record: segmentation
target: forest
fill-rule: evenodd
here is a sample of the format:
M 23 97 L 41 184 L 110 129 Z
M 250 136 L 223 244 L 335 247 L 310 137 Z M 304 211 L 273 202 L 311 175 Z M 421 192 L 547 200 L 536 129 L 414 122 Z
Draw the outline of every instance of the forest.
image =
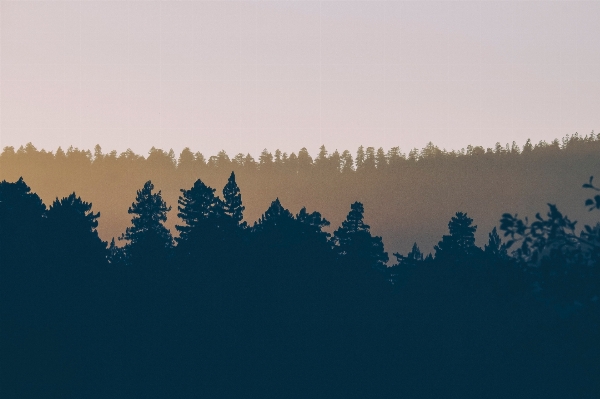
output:
M 5 148 L 0 158 L 0 318 L 0 397 L 145 397 L 412 397 L 519 397 L 598 398 L 600 315 L 600 189 L 591 176 L 599 169 L 600 134 L 543 144 L 445 152 L 432 145 L 404 156 L 397 148 L 388 151 L 360 148 L 355 159 L 347 152 L 328 155 L 324 147 L 314 161 L 303 148 L 297 155 L 263 152 L 258 162 L 243 154 L 231 160 L 224 152 L 207 160 L 185 149 L 179 157 L 154 148 L 146 159 L 137 155 L 68 150 L 49 153 L 28 145 L 17 150 Z M 418 208 L 397 210 L 383 188 L 406 188 L 420 179 L 427 180 L 402 199 L 405 206 L 427 187 L 431 196 L 447 192 L 440 202 L 428 202 L 432 220 L 448 213 L 442 234 L 430 239 L 433 251 L 422 251 L 418 239 L 389 254 L 367 215 L 381 212 L 380 232 L 386 219 L 394 221 L 398 212 L 411 213 Z M 549 197 L 533 213 L 523 213 L 511 195 L 522 190 L 527 207 L 539 204 L 527 195 L 557 183 L 570 214 L 585 215 L 583 226 L 561 212 L 566 209 Z M 114 207 L 124 205 L 128 217 L 121 231 L 104 240 L 99 233 L 105 209 L 88 195 Z M 467 197 L 489 198 L 487 211 L 497 226 L 483 232 L 458 191 Z M 329 201 L 344 209 L 342 219 L 334 222 L 316 203 Z M 257 217 L 246 215 L 247 202 L 261 205 L 263 196 L 271 196 Z M 48 191 L 66 192 L 46 203 L 33 187 Z M 176 201 L 167 200 L 153 177 L 168 191 L 178 184 Z M 466 176 L 474 180 L 449 193 L 448 187 Z M 283 205 L 304 203 L 296 213 Z M 427 233 L 427 214 L 418 214 Z M 419 220 L 402 228 L 419 230 Z M 503 200 L 486 197 L 508 191 Z M 477 235 L 484 236 L 483 245 L 476 245 Z
M 427 255 L 447 229 L 447 221 L 459 210 L 468 213 L 477 223 L 476 241 L 482 247 L 487 241 L 487 235 L 494 227 L 499 228 L 500 215 L 509 212 L 532 217 L 550 202 L 568 211 L 570 216 L 581 223 L 593 223 L 594 219 L 580 204 L 585 198 L 580 189 L 581 183 L 600 170 L 600 136 L 592 132 L 585 136 L 575 134 L 550 142 L 497 145 L 493 149 L 472 146 L 456 151 L 444 151 L 431 143 L 421 150 L 413 149 L 406 153 L 396 146 L 388 150 L 362 147 L 354 151 L 329 151 L 322 147 L 318 154 L 311 154 L 305 149 L 289 154 L 264 150 L 256 160 L 250 154 L 229 156 L 224 152 L 210 156 L 184 149 L 180 154 L 153 148 L 144 156 L 128 151 L 119 154 L 115 151 L 104 151 L 98 146 L 90 151 L 72 148 L 47 152 L 29 144 L 18 148 L 6 147 L 0 155 L 0 180 L 15 181 L 21 176 L 46 204 L 75 192 L 103 213 L 98 228 L 101 239 L 109 242 L 120 235 L 131 221 L 127 210 L 138 189 L 150 179 L 171 209 L 167 214 L 166 226 L 176 236 L 178 219 L 176 206 L 181 188 L 191 187 L 198 178 L 211 187 L 224 187 L 232 170 L 236 175 L 238 184 L 244 195 L 245 219 L 249 224 L 258 219 L 273 200 L 278 197 L 285 207 L 296 213 L 303 207 L 319 210 L 333 224 L 325 230 L 331 233 L 346 217 L 348 204 L 358 201 L 364 204 L 369 225 L 391 251 L 408 252 L 415 241 Z

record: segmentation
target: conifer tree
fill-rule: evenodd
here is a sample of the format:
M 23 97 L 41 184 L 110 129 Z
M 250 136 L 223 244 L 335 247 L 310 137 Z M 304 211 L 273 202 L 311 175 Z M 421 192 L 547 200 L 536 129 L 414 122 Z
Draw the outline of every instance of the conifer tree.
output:
M 290 211 L 282 206 L 278 198 L 276 198 L 267 210 L 253 226 L 254 231 L 258 232 L 270 230 L 276 227 L 288 227 L 294 220 L 293 216 Z
M 227 183 L 223 189 L 223 208 L 224 214 L 234 220 L 235 224 L 240 227 L 245 228 L 247 224 L 243 220 L 243 212 L 245 208 L 242 203 L 242 198 L 239 187 L 236 182 L 234 172 L 232 171 Z
M 80 262 L 104 263 L 106 259 L 106 243 L 101 240 L 96 230 L 100 213 L 95 213 L 91 210 L 92 204 L 84 201 L 74 193 L 65 198 L 55 200 L 47 212 L 47 220 L 51 236 L 50 242 L 52 245 L 51 252 L 65 260 Z
M 355 163 L 357 171 L 363 168 L 365 161 L 365 154 L 364 147 L 361 145 L 358 149 Z
M 343 152 L 341 156 L 341 160 L 342 164 L 341 169 L 342 173 L 349 173 L 353 171 L 353 163 L 354 161 L 351 154 L 348 150 L 343 151 Z
M 398 253 L 394 253 L 398 261 L 398 265 L 403 266 L 413 266 L 423 261 L 424 257 L 416 242 L 415 242 L 410 252 L 405 256 Z
M 180 234 L 176 241 L 180 243 L 201 238 L 208 238 L 206 235 L 215 233 L 218 228 L 223 216 L 223 205 L 220 199 L 214 195 L 215 189 L 207 186 L 199 178 L 190 190 L 180 189 L 182 194 L 179 198 L 178 203 L 179 216 L 185 223 L 185 225 L 175 225 Z
M 345 221 L 342 222 L 342 226 L 335 231 L 334 236 L 334 241 L 337 247 L 337 251 L 340 256 L 352 263 L 363 263 L 368 265 L 373 268 L 382 269 L 388 260 L 388 255 L 385 251 L 381 237 L 371 235 L 370 230 L 370 226 L 364 223 L 364 208 L 361 202 L 356 202 L 351 205 L 351 209 Z
M 484 252 L 490 256 L 499 258 L 504 259 L 508 258 L 507 250 L 506 248 L 506 244 L 503 244 L 495 226 L 489 234 L 489 239 L 488 243 L 484 247 Z
M 377 150 L 376 157 L 376 163 L 377 169 L 381 170 L 386 168 L 388 164 L 388 160 L 384 151 L 381 147 Z
M 474 235 L 477 227 L 472 225 L 473 219 L 469 218 L 466 213 L 461 212 L 457 212 L 455 216 L 451 218 L 450 222 L 448 223 L 449 235 L 444 235 L 441 240 L 434 248 L 436 252 L 435 258 L 442 260 L 454 260 L 475 254 L 478 249 L 475 245 L 475 239 Z
M 329 233 L 322 231 L 323 228 L 329 226 L 330 222 L 321 216 L 319 212 L 308 213 L 304 206 L 296 216 L 296 220 L 300 223 L 301 228 L 302 226 L 301 233 L 309 239 L 313 238 L 317 238 L 326 243 L 329 237 Z
M 119 239 L 128 241 L 125 251 L 127 256 L 132 263 L 142 263 L 146 261 L 153 260 L 159 261 L 166 256 L 168 251 L 172 248 L 173 242 L 171 234 L 164 224 L 167 219 L 167 213 L 172 208 L 166 205 L 162 198 L 161 191 L 157 193 L 151 193 L 155 186 L 148 180 L 144 185 L 142 189 L 138 190 L 135 201 L 128 210 L 128 213 L 134 215 L 131 221 L 133 226 L 127 228 L 126 231 Z

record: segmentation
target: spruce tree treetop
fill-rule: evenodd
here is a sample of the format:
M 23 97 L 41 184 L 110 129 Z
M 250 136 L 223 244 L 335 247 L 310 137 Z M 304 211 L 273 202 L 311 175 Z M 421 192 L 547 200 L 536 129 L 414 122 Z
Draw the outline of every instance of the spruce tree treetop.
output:
M 257 222 L 255 222 L 253 229 L 256 231 L 264 231 L 277 226 L 280 227 L 288 226 L 290 223 L 295 222 L 293 216 L 290 211 L 283 207 L 277 197 L 271 204 L 270 206 Z
M 484 248 L 484 252 L 488 255 L 499 258 L 504 259 L 508 258 L 508 252 L 507 254 L 506 244 L 502 243 L 500 236 L 498 234 L 495 226 L 489 234 L 489 239 L 488 244 L 486 244 Z
M 192 232 L 202 225 L 206 226 L 206 221 L 223 217 L 223 205 L 219 198 L 214 195 L 215 189 L 205 185 L 199 178 L 190 190 L 181 189 L 182 194 L 179 198 L 178 203 L 179 216 L 185 223 L 185 225 L 175 225 L 180 234 L 176 241 L 181 242 L 189 239 Z
M 172 237 L 169 231 L 163 224 L 167 219 L 167 212 L 171 210 L 171 207 L 166 205 L 162 198 L 161 191 L 157 193 L 151 193 L 155 186 L 148 180 L 144 185 L 142 189 L 138 190 L 135 201 L 128 210 L 128 213 L 134 215 L 131 221 L 133 226 L 127 228 L 125 233 L 120 238 L 120 239 L 129 241 L 129 245 L 135 245 L 151 236 L 155 240 L 160 241 L 165 248 L 170 248 L 172 245 Z
M 322 216 L 319 212 L 308 213 L 304 206 L 296 216 L 296 220 L 298 221 L 303 228 L 301 233 L 308 236 L 312 236 L 319 239 L 324 242 L 328 242 L 330 234 L 321 230 L 325 227 L 329 226 L 330 222 L 324 218 Z
M 380 269 L 385 267 L 385 263 L 389 260 L 388 255 L 385 251 L 381 237 L 371 235 L 370 230 L 370 226 L 364 223 L 364 208 L 361 202 L 356 202 L 351 205 L 351 209 L 345 221 L 342 222 L 342 226 L 335 231 L 333 239 L 337 247 L 338 254 L 352 263 L 356 262 L 370 265 L 373 268 Z
M 224 199 L 223 204 L 224 214 L 232 218 L 238 226 L 246 227 L 246 222 L 243 222 L 243 212 L 245 208 L 242 204 L 242 199 L 239 187 L 236 182 L 234 172 L 232 171 L 227 183 L 223 189 L 223 195 Z
M 448 223 L 449 235 L 444 235 L 441 240 L 434 248 L 436 252 L 436 259 L 455 259 L 474 254 L 478 249 L 475 245 L 475 239 L 474 235 L 478 226 L 472 226 L 473 219 L 469 218 L 466 213 L 461 212 L 457 212 L 455 216 L 451 218 L 450 222 Z

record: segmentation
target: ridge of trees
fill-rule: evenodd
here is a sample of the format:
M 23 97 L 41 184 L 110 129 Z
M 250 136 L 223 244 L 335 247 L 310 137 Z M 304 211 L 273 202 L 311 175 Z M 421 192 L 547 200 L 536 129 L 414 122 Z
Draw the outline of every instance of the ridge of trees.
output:
M 242 168 L 251 170 L 274 171 L 285 171 L 299 173 L 306 172 L 312 169 L 328 172 L 348 173 L 352 171 L 371 171 L 399 167 L 409 163 L 423 161 L 439 161 L 481 156 L 486 157 L 519 156 L 523 157 L 573 151 L 597 151 L 600 146 L 600 133 L 596 134 L 592 131 L 589 135 L 582 136 L 577 133 L 553 140 L 549 143 L 543 140 L 534 145 L 529 138 L 521 148 L 517 143 L 501 145 L 498 141 L 494 148 L 469 145 L 465 148 L 449 151 L 441 149 L 431 142 L 421 149 L 414 148 L 405 154 L 397 147 L 390 148 L 387 152 L 382 148 L 359 146 L 354 157 L 347 149 L 341 153 L 337 150 L 330 154 L 323 144 L 320 148 L 317 156 L 313 159 L 306 148 L 299 149 L 297 156 L 294 152 L 288 154 L 277 149 L 274 154 L 264 149 L 256 160 L 249 154 L 239 153 L 232 158 L 223 150 L 207 159 L 201 152 L 191 152 L 189 147 L 184 148 L 177 158 L 173 149 L 166 151 L 152 147 L 146 157 L 135 153 L 130 148 L 119 154 L 114 150 L 104 154 L 100 145 L 95 145 L 93 153 L 89 150 L 81 150 L 72 146 L 65 152 L 60 146 L 55 152 L 39 151 L 31 142 L 16 149 L 11 146 L 4 147 L 0 159 L 9 160 L 13 157 L 31 156 L 50 157 L 56 161 L 91 165 L 105 162 L 116 161 L 140 163 L 144 161 L 157 168 L 174 169 L 185 171 L 205 168 L 214 169 Z

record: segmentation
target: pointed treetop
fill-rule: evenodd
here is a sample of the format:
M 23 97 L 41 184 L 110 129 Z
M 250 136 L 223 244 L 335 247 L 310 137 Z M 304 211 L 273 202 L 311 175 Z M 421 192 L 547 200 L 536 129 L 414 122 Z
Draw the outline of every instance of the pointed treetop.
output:
M 223 189 L 223 195 L 224 199 L 223 204 L 224 214 L 232 218 L 238 226 L 245 227 L 247 222 L 243 222 L 243 212 L 245 208 L 242 203 L 242 198 L 239 187 L 236 182 L 234 172 L 232 171 L 227 183 Z

